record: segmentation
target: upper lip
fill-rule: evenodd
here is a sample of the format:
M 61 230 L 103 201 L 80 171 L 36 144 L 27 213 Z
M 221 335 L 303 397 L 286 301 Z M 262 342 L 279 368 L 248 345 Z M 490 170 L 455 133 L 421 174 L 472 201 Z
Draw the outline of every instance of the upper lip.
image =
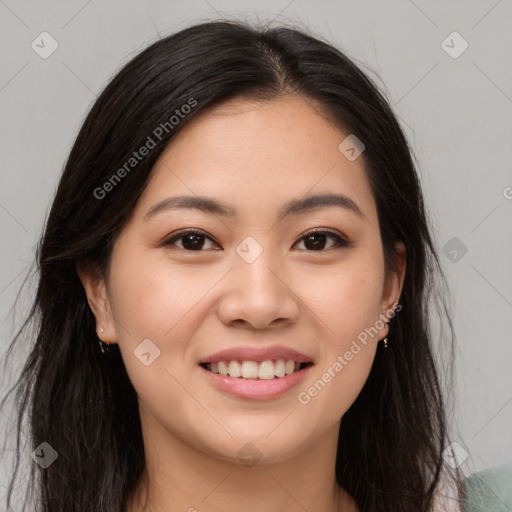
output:
M 267 360 L 276 360 L 280 359 L 287 360 L 291 360 L 302 363 L 313 362 L 311 358 L 293 349 L 284 346 L 276 345 L 266 347 L 237 347 L 223 350 L 203 358 L 199 362 L 199 364 L 223 361 L 229 361 L 236 360 L 261 362 Z

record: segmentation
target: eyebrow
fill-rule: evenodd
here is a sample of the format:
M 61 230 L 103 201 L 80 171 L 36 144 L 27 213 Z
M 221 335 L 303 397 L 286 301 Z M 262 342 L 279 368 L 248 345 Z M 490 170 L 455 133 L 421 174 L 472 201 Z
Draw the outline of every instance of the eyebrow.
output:
M 178 196 L 165 199 L 150 207 L 142 220 L 146 221 L 158 213 L 170 210 L 181 209 L 195 209 L 212 214 L 230 218 L 238 218 L 238 211 L 234 207 L 205 196 Z M 281 220 L 289 216 L 301 214 L 322 208 L 333 206 L 339 207 L 355 214 L 361 218 L 365 219 L 363 212 L 353 200 L 344 194 L 320 194 L 289 201 L 282 206 L 278 213 L 278 219 Z

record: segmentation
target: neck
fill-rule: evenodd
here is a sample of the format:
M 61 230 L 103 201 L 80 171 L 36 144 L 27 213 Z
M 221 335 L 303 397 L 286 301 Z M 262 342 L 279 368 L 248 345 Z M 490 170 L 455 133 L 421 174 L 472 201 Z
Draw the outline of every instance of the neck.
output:
M 300 510 L 311 512 L 357 512 L 351 497 L 337 484 L 335 477 L 335 460 L 339 421 L 311 446 L 304 447 L 294 456 L 286 460 L 270 462 L 263 456 L 255 465 L 246 465 L 237 461 L 221 459 L 218 455 L 206 453 L 177 438 L 158 424 L 149 424 L 150 420 L 142 422 L 146 461 L 146 472 L 130 495 L 126 512 L 224 512 L 242 509 L 246 512 L 258 512 L 263 510 L 270 512 L 290 512 Z

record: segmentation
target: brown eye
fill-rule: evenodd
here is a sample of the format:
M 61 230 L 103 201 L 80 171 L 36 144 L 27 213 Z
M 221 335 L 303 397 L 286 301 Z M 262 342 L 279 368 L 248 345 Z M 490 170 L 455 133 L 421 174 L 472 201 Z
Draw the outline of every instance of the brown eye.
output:
M 342 247 L 346 247 L 351 244 L 343 238 L 337 234 L 328 230 L 314 230 L 316 231 L 310 232 L 301 238 L 300 241 L 304 241 L 304 245 L 308 251 L 321 251 L 325 250 L 326 240 L 329 239 L 334 240 L 334 244 L 326 249 L 335 248 Z
M 185 230 L 187 231 L 182 231 L 174 235 L 163 243 L 164 246 L 171 245 L 176 245 L 176 241 L 182 240 L 181 248 L 178 244 L 179 248 L 189 251 L 200 251 L 204 248 L 205 244 L 205 239 L 212 241 L 212 239 L 205 234 L 199 231 L 191 230 Z

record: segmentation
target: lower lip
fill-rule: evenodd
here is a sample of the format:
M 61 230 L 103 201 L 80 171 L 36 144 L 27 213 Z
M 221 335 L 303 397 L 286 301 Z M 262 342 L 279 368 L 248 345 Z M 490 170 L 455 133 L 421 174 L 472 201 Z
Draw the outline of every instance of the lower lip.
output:
M 305 377 L 312 365 L 309 366 L 294 373 L 280 378 L 275 378 L 267 380 L 238 378 L 235 378 L 214 373 L 201 366 L 198 367 L 205 373 L 207 378 L 216 386 L 220 389 L 234 396 L 245 399 L 262 400 L 276 398 L 283 395 L 299 384 Z

